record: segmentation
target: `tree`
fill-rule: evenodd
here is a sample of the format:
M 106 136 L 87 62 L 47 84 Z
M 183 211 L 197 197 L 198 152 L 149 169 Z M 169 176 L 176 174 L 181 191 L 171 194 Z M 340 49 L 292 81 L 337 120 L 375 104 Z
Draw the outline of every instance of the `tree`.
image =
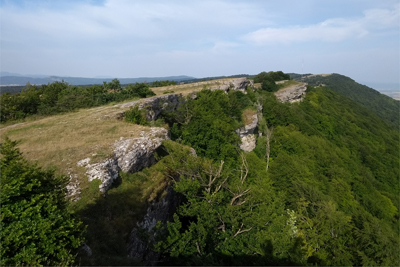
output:
M 85 228 L 82 223 L 67 211 L 67 202 L 65 195 L 67 177 L 55 176 L 54 171 L 42 169 L 26 161 L 16 147 L 17 143 L 7 138 L 0 146 L 1 160 L 0 166 L 1 174 L 1 193 L 0 198 L 1 202 L 0 239 L 1 256 L 0 265 L 71 265 L 74 261 L 74 254 L 83 242 L 83 236 Z
M 292 263 L 294 253 L 290 251 L 292 244 L 289 236 L 290 228 L 286 223 L 287 217 L 283 208 L 281 196 L 275 194 L 264 170 L 266 165 L 252 153 L 248 154 L 240 153 L 239 159 L 236 166 L 227 167 L 223 160 L 214 161 L 192 155 L 189 149 L 169 141 L 163 143 L 169 154 L 160 161 L 166 168 L 168 175 L 174 182 L 174 190 L 184 196 L 185 202 L 174 216 L 174 222 L 169 222 L 166 228 L 160 227 L 159 242 L 156 247 L 161 252 L 170 257 L 170 263 L 180 265 L 246 265 L 287 264 Z

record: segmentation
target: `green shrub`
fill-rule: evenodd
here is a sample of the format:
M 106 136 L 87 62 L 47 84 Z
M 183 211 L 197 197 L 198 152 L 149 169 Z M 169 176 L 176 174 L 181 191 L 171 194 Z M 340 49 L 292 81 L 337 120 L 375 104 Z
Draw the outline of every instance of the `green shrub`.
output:
M 5 266 L 62 265 L 73 265 L 76 252 L 84 240 L 83 236 L 85 228 L 81 222 L 70 214 L 67 209 L 68 203 L 65 196 L 68 178 L 55 176 L 54 171 L 42 169 L 26 161 L 16 147 L 17 142 L 8 139 L 0 145 L 1 158 L 1 193 L 0 197 L 1 205 L 0 236 L 1 240 L 0 245 L 1 256 L 0 265 Z
M 125 121 L 132 123 L 143 125 L 148 125 L 148 121 L 146 119 L 144 112 L 141 110 L 139 110 L 138 106 L 134 106 L 136 107 L 131 107 L 129 111 L 125 112 Z

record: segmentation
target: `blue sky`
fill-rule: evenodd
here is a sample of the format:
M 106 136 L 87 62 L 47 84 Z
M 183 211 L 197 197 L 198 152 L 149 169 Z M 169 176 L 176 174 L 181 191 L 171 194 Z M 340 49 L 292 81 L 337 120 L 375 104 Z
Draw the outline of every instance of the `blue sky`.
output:
M 184 75 L 199 77 L 240 74 L 254 74 L 264 71 L 277 70 L 300 73 L 340 73 L 361 82 L 381 82 L 399 83 L 399 31 L 400 6 L 398 0 L 290 0 L 272 1 L 248 0 L 156 1 L 106 0 L 101 1 L 89 0 L 80 1 L 44 0 L 27 1 L 19 0 L 1 0 L 0 10 L 1 34 L 1 70 L 23 74 L 43 74 L 65 76 L 93 77 L 97 76 L 128 77 Z

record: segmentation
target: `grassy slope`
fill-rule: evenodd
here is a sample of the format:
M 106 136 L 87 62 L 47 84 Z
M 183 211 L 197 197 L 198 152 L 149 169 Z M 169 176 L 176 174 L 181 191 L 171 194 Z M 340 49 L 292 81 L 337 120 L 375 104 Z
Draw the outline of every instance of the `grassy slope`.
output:
M 75 165 L 79 160 L 90 157 L 92 161 L 100 161 L 108 158 L 112 154 L 114 142 L 122 137 L 127 138 L 132 138 L 139 137 L 142 131 L 148 131 L 149 127 L 130 124 L 116 119 L 116 115 L 127 110 L 129 108 L 121 108 L 121 104 L 111 104 L 103 106 L 89 109 L 82 109 L 75 112 L 68 113 L 46 117 L 34 116 L 28 117 L 26 121 L 12 124 L 12 121 L 6 124 L 0 125 L 0 142 L 2 142 L 6 136 L 13 140 L 20 140 L 19 148 L 27 159 L 33 161 L 37 161 L 40 166 L 45 167 L 55 167 L 58 174 L 76 174 L 83 190 L 89 187 L 85 174 L 85 168 Z M 152 88 L 156 95 L 163 95 L 165 91 L 186 95 L 194 91 L 198 91 L 204 88 L 210 88 L 214 89 L 223 83 L 233 79 L 222 79 L 186 84 Z
M 391 98 L 373 89 L 358 83 L 348 77 L 338 74 L 332 74 L 330 75 L 311 75 L 303 78 L 303 81 L 315 86 L 322 84 L 344 96 L 345 96 L 362 105 L 373 112 L 387 123 L 397 128 L 398 129 L 400 125 L 400 116 L 399 111 L 400 105 L 400 101 Z

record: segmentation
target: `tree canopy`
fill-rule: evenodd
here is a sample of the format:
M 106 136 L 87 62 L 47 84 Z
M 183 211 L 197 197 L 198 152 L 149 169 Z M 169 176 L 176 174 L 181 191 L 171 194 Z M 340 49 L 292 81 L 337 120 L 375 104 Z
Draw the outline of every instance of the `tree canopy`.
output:
M 26 161 L 16 147 L 17 142 L 7 139 L 0 147 L 1 159 L 0 165 L 1 173 L 1 193 L 0 197 L 1 203 L 0 241 L 1 253 L 0 263 L 5 266 L 40 265 L 73 265 L 75 258 L 75 253 L 82 243 L 85 228 L 80 220 L 71 215 L 67 210 L 68 203 L 65 198 L 67 178 L 54 175 L 54 171 L 42 169 Z

